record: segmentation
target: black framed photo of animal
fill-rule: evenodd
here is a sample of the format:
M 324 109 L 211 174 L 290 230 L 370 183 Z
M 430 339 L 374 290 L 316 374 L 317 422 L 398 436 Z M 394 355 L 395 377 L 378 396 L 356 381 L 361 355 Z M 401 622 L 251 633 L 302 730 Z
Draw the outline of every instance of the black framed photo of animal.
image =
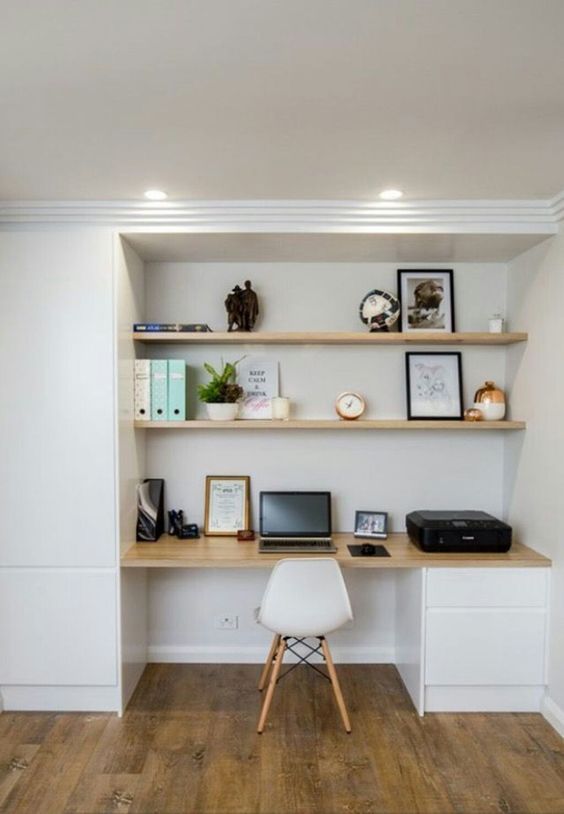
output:
M 430 269 L 419 270 L 415 269 L 399 269 L 398 274 L 398 296 L 401 306 L 401 324 L 400 331 L 405 332 L 442 332 L 446 333 L 455 331 L 454 295 L 453 270 L 442 269 L 438 270 Z
M 406 352 L 407 406 L 407 420 L 463 420 L 462 369 L 460 352 Z

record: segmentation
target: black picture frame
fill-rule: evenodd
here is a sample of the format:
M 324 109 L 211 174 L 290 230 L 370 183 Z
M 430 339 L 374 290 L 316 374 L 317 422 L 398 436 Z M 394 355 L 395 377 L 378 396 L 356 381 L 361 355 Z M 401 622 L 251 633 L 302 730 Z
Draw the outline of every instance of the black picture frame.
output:
M 400 305 L 399 331 L 407 333 L 452 333 L 456 331 L 454 299 L 454 275 L 452 269 L 397 269 L 397 281 L 398 297 Z M 442 278 L 448 281 L 446 302 L 449 310 L 445 317 L 445 327 L 438 327 L 431 325 L 427 327 L 411 327 L 409 323 L 409 311 L 408 300 L 403 294 L 403 284 L 404 278 L 412 278 L 422 274 L 422 280 L 430 278 Z
M 418 352 L 406 352 L 405 356 L 406 364 L 406 388 L 407 416 L 408 420 L 463 420 L 463 414 L 462 354 L 458 351 L 436 352 L 416 351 Z M 412 375 L 413 371 L 412 360 L 419 358 L 423 366 L 424 360 L 432 357 L 437 363 L 441 358 L 456 359 L 455 403 L 453 409 L 450 413 L 437 413 L 431 408 L 426 412 L 414 408 L 414 390 L 418 390 L 412 381 Z M 441 391 L 436 389 L 437 377 L 436 364 L 432 367 L 428 366 L 428 375 L 421 371 L 421 375 L 427 375 L 423 385 L 440 394 Z M 440 397 L 435 400 L 435 406 L 441 408 Z M 428 402 L 432 405 L 435 397 L 430 394 Z M 430 381 L 430 377 L 435 378 L 435 382 Z M 442 399 L 443 405 L 447 402 Z M 423 396 L 419 401 L 424 401 Z M 440 387 L 444 387 L 443 381 Z
M 355 515 L 354 538 L 375 539 L 386 539 L 388 535 L 387 531 L 388 525 L 388 513 L 379 511 L 369 510 L 356 510 Z M 372 533 L 360 530 L 360 522 L 361 516 L 365 516 L 367 515 L 375 515 L 379 517 L 383 517 L 383 531 Z

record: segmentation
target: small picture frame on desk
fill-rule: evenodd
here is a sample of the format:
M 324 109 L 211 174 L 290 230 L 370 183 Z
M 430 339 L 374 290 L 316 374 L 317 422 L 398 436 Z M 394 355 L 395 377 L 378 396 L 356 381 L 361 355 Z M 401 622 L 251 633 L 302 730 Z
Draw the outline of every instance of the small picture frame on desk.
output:
M 205 514 L 204 535 L 209 536 L 230 536 L 237 537 L 239 530 L 249 528 L 250 512 L 250 476 L 206 476 L 205 503 Z
M 377 539 L 387 539 L 388 514 L 384 512 L 357 510 L 355 513 L 355 523 L 354 536 L 358 538 Z

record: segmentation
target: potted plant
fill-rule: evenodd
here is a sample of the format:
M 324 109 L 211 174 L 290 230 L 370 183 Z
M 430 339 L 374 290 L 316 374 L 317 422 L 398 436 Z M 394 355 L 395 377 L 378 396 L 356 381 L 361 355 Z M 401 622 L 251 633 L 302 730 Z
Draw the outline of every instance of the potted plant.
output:
M 244 394 L 243 388 L 235 382 L 236 367 L 237 363 L 224 363 L 220 373 L 210 363 L 204 363 L 204 368 L 211 375 L 211 380 L 206 384 L 198 385 L 198 391 L 199 399 L 206 404 L 209 419 L 218 421 L 234 420 L 238 413 L 238 402 Z

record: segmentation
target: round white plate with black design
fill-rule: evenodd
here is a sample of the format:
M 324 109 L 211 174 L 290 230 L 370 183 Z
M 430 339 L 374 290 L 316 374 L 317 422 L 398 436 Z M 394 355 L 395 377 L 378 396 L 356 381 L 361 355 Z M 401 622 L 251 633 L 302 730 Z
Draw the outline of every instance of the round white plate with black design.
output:
M 366 294 L 359 306 L 359 315 L 362 322 L 369 326 L 371 332 L 382 331 L 388 331 L 395 323 L 398 319 L 400 314 L 400 303 L 397 297 L 385 291 L 378 289 L 374 289 Z

